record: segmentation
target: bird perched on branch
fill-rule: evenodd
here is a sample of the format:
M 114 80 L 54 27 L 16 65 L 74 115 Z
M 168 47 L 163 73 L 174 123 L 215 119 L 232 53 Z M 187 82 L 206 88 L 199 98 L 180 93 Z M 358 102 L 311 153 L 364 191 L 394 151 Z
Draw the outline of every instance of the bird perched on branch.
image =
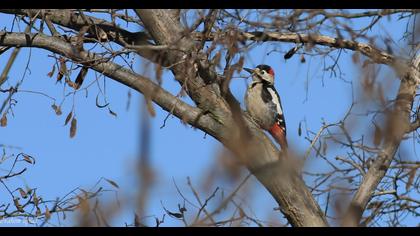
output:
M 246 108 L 249 114 L 260 127 L 261 128 L 269 132 L 276 142 L 280 144 L 282 151 L 286 151 L 288 146 L 286 138 L 286 125 L 279 95 L 274 86 L 274 78 L 275 76 L 274 71 L 269 65 L 258 65 L 255 69 L 243 68 L 246 71 L 252 74 L 252 81 L 247 90 L 245 97 Z

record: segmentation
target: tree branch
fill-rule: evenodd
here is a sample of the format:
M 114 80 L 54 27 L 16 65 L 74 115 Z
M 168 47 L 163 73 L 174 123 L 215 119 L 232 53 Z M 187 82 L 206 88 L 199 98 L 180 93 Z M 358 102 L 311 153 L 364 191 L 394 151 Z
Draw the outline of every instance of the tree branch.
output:
M 265 41 L 273 41 L 295 43 L 302 43 L 315 44 L 337 48 L 349 49 L 349 50 L 362 52 L 361 53 L 368 57 L 373 61 L 380 64 L 384 64 L 391 65 L 395 62 L 395 57 L 385 52 L 380 50 L 373 46 L 368 44 L 355 41 L 331 37 L 323 35 L 311 34 L 310 35 L 306 34 L 289 33 L 269 32 L 256 31 L 254 32 L 241 32 L 241 36 L 238 40 Z M 216 33 L 212 33 L 205 39 L 209 41 L 214 39 Z M 203 37 L 200 33 L 196 33 L 195 36 L 198 39 L 202 39 Z
M 368 203 L 374 194 L 375 190 L 386 173 L 403 138 L 406 133 L 410 128 L 410 115 L 412 106 L 420 80 L 420 74 L 419 70 L 420 62 L 420 56 L 414 62 L 410 63 L 409 70 L 401 81 L 398 93 L 397 94 L 395 104 L 392 112 L 388 114 L 387 127 L 388 132 L 385 136 L 385 140 L 380 153 L 376 156 L 375 160 L 365 175 L 357 191 L 352 200 L 344 218 L 343 224 L 346 226 L 355 226 L 359 225 L 360 220 Z
M 143 32 L 131 32 L 118 27 L 111 22 L 91 16 L 83 15 L 83 17 L 79 14 L 70 10 L 45 10 L 44 15 L 46 16 L 47 26 L 49 22 L 77 31 L 78 31 L 87 26 L 93 26 L 106 33 L 108 40 L 112 41 L 124 47 L 128 45 L 136 46 L 136 50 L 139 55 L 155 63 L 161 64 L 164 66 L 168 66 L 163 55 L 161 53 L 149 48 L 149 47 L 154 46 L 147 41 L 151 38 Z M 39 19 L 42 19 L 42 14 L 36 14 L 40 10 L 22 9 L 0 9 L 0 12 L 8 14 L 27 16 L 35 16 Z
M 191 97 L 202 109 L 206 108 L 210 112 L 223 124 L 223 129 L 217 134 L 218 140 L 234 152 L 248 168 L 268 190 L 279 204 L 281 210 L 293 226 L 326 226 L 327 222 L 322 211 L 302 180 L 295 172 L 291 171 L 284 159 L 278 159 L 279 155 L 278 150 L 263 132 L 251 120 L 247 115 L 244 120 L 251 134 L 248 140 L 249 144 L 238 147 L 235 143 L 240 139 L 237 125 L 235 123 L 227 102 L 208 85 L 203 81 L 213 81 L 208 78 L 201 78 L 193 73 L 188 74 L 188 68 L 194 67 L 195 57 L 201 59 L 199 52 L 195 51 L 196 47 L 196 43 L 190 34 L 184 35 L 183 30 L 179 23 L 173 20 L 168 12 L 164 10 L 135 10 L 146 28 L 157 44 L 166 45 L 177 45 L 185 54 L 174 51 L 168 51 L 168 61 L 178 61 L 182 58 L 190 59 L 193 62 L 187 62 L 182 65 L 175 66 L 172 70 L 177 80 L 181 83 L 187 85 L 187 91 Z M 212 74 L 203 72 L 199 75 Z M 192 58 L 183 57 L 188 54 Z
M 213 120 L 209 115 L 203 113 L 200 109 L 190 106 L 148 79 L 132 72 L 115 63 L 105 61 L 104 59 L 93 53 L 88 53 L 84 51 L 79 52 L 70 44 L 58 38 L 37 34 L 12 33 L 0 32 L 0 46 L 6 46 L 33 47 L 42 48 L 67 57 L 72 60 L 81 64 L 86 63 L 93 69 L 103 74 L 144 94 L 149 94 L 150 99 L 167 111 L 172 113 L 180 119 L 214 136 L 221 127 L 221 125 Z

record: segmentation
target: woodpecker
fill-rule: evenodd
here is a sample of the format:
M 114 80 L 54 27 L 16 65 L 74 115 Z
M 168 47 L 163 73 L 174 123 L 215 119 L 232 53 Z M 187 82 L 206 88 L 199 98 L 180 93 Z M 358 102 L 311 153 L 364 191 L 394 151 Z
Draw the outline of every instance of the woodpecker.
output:
M 288 146 L 286 138 L 286 125 L 279 95 L 274 86 L 274 71 L 270 66 L 261 64 L 254 69 L 244 68 L 244 70 L 252 74 L 252 81 L 247 90 L 245 97 L 246 108 L 249 114 L 262 129 L 268 131 L 271 135 L 281 147 L 282 151 L 286 151 Z

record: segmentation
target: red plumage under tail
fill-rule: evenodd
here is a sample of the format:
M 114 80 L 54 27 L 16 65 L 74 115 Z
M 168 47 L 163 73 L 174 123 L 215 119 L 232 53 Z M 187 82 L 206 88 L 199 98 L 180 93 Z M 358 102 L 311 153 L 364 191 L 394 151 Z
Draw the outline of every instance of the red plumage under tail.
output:
M 278 143 L 279 143 L 283 152 L 286 152 L 288 148 L 288 146 L 284 129 L 282 128 L 276 123 L 270 128 L 269 132 L 273 137 L 276 141 Z

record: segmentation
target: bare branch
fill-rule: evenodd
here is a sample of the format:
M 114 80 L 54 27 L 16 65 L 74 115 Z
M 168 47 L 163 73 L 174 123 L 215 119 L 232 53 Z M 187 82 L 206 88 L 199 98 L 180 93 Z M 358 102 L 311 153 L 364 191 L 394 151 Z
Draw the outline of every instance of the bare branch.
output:
M 214 135 L 216 129 L 220 129 L 220 125 L 207 115 L 204 114 L 200 109 L 192 107 L 166 91 L 150 80 L 140 75 L 134 73 L 112 62 L 104 62 L 104 59 L 93 53 L 82 52 L 76 53 L 72 45 L 56 38 L 38 34 L 11 33 L 1 32 L 0 45 L 8 46 L 33 47 L 43 48 L 67 57 L 77 62 L 91 64 L 91 68 L 101 73 L 142 93 L 154 94 L 149 98 L 167 111 L 172 111 L 175 116 L 188 123 L 209 132 L 209 134 Z M 28 37 L 32 40 L 27 40 Z
M 371 45 L 350 40 L 329 37 L 329 36 L 313 34 L 307 35 L 309 34 L 286 33 L 272 32 L 266 32 L 256 31 L 254 32 L 241 32 L 242 40 L 261 41 L 265 42 L 268 41 L 273 41 L 295 43 L 304 43 L 315 44 L 337 48 L 347 49 L 360 52 L 371 59 L 375 62 L 380 64 L 384 64 L 391 65 L 395 63 L 396 58 L 393 56 L 385 52 L 378 49 Z M 215 33 L 214 33 L 207 37 L 207 40 L 211 40 L 215 37 Z M 201 39 L 203 35 L 199 34 L 196 34 L 196 38 Z
M 352 200 L 348 211 L 344 219 L 344 225 L 358 225 L 365 209 L 369 201 L 372 197 L 378 185 L 386 173 L 402 140 L 405 133 L 409 130 L 411 109 L 416 93 L 417 88 L 420 82 L 420 74 L 419 70 L 420 62 L 420 57 L 411 63 L 410 71 L 407 72 L 407 77 L 402 78 L 393 111 L 388 116 L 388 120 L 387 129 L 389 133 L 385 136 L 385 140 L 380 153 L 376 156 L 375 160 L 364 177 L 362 182 Z

